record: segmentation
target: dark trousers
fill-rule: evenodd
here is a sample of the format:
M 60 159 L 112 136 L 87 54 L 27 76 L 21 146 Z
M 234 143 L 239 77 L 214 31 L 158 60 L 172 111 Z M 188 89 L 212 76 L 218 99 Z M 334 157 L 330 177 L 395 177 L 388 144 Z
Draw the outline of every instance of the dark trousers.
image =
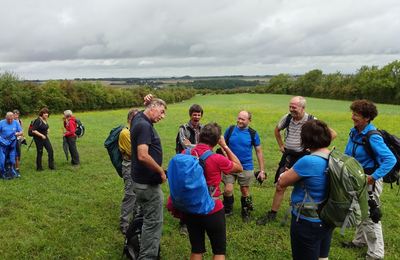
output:
M 225 255 L 226 251 L 226 232 L 225 213 L 224 208 L 214 214 L 208 215 L 204 215 L 186 214 L 186 220 L 191 246 L 192 247 L 191 252 L 199 254 L 206 252 L 205 241 L 205 232 L 209 236 L 210 242 L 212 248 L 213 254 L 220 255 Z
M 332 235 L 333 229 L 332 227 L 322 222 L 316 223 L 301 219 L 296 221 L 297 217 L 292 214 L 292 219 L 291 223 L 290 232 L 291 240 L 292 256 L 294 260 L 318 260 L 318 258 L 324 258 L 328 257 Z
M 42 163 L 43 149 L 44 148 L 45 148 L 48 154 L 48 165 L 50 169 L 54 169 L 55 168 L 54 163 L 54 158 L 53 149 L 50 141 L 47 135 L 45 140 L 39 137 L 34 137 L 34 139 L 37 151 L 36 164 L 37 170 L 39 170 L 43 169 Z
M 77 137 L 76 136 L 74 137 L 66 137 L 66 140 L 68 144 L 70 155 L 71 153 L 71 163 L 74 165 L 78 165 L 80 162 L 79 158 L 79 154 L 76 145 L 76 141 Z

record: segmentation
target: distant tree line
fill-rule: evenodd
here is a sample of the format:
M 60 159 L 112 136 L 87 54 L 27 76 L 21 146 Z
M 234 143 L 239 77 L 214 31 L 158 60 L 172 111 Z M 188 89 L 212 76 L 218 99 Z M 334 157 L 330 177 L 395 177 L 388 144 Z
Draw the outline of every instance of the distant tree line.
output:
M 192 87 L 198 89 L 229 89 L 241 87 L 245 86 L 249 86 L 253 87 L 258 85 L 260 84 L 258 80 L 254 80 L 250 81 L 251 80 L 230 79 L 210 79 L 208 80 L 195 80 L 192 82 L 182 83 L 178 82 L 177 85 L 180 86 Z
M 244 86 L 232 88 L 218 88 L 218 84 L 205 88 L 197 89 L 198 94 L 207 94 L 211 93 L 224 94 L 247 93 L 267 93 L 297 95 L 312 97 L 336 99 L 347 100 L 351 100 L 364 98 L 381 103 L 400 104 L 400 61 L 394 61 L 380 68 L 373 66 L 362 66 L 355 74 L 349 75 L 343 74 L 339 72 L 330 74 L 325 74 L 320 70 L 316 69 L 308 72 L 300 76 L 294 76 L 287 74 L 280 74 L 271 78 L 267 84 L 252 86 Z
M 53 112 L 60 112 L 69 109 L 76 111 L 98 110 L 142 106 L 143 104 L 143 98 L 146 94 L 150 93 L 164 100 L 168 103 L 173 103 L 192 98 L 196 93 L 190 88 L 183 88 L 173 87 L 158 89 L 154 89 L 147 87 L 121 88 L 104 86 L 100 83 L 96 83 L 85 81 L 76 81 L 66 80 L 48 81 L 43 84 L 39 84 L 32 82 L 26 82 L 19 79 L 17 75 L 7 72 L 0 75 L 0 110 L 2 114 L 13 109 L 19 109 L 22 114 L 28 114 L 37 113 L 39 109 L 46 106 Z
M 301 76 L 296 79 L 286 74 L 280 74 L 274 77 L 270 80 L 266 90 L 269 93 L 291 94 L 324 98 L 351 100 L 363 98 L 371 100 L 375 102 L 383 103 L 400 104 L 400 61 L 394 61 L 381 68 L 374 66 L 363 66 L 353 75 L 344 75 L 339 72 L 331 74 L 323 74 L 321 70 L 312 70 Z

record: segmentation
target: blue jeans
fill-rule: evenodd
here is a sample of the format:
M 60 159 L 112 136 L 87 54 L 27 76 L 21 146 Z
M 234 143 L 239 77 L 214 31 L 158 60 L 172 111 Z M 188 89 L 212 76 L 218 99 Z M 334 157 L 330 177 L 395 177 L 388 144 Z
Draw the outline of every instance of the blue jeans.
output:
M 328 257 L 332 235 L 333 227 L 330 226 L 322 222 L 316 223 L 301 219 L 296 222 L 296 216 L 292 215 L 291 225 L 290 230 L 291 240 L 292 256 L 294 260 L 318 260 L 319 257 L 324 258 Z

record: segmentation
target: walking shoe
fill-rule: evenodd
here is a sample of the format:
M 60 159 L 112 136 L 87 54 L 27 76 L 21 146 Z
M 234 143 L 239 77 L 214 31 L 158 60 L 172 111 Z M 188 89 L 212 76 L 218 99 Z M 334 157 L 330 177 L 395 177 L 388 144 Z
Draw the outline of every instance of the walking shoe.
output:
M 20 178 L 21 177 L 19 173 L 20 172 L 12 168 L 11 171 L 14 177 L 16 178 Z
M 344 248 L 361 248 L 364 246 L 355 244 L 351 241 L 349 242 L 341 242 L 341 246 Z
M 250 222 L 251 218 L 250 217 L 250 212 L 248 210 L 242 209 L 242 213 L 241 214 L 243 222 L 247 223 Z
M 262 217 L 257 220 L 256 223 L 258 225 L 264 225 L 269 222 L 277 220 L 276 219 L 277 212 L 276 214 L 276 212 L 268 211 L 265 216 Z
M 180 223 L 179 231 L 181 235 L 186 236 L 188 236 L 188 232 L 187 225 L 182 223 Z

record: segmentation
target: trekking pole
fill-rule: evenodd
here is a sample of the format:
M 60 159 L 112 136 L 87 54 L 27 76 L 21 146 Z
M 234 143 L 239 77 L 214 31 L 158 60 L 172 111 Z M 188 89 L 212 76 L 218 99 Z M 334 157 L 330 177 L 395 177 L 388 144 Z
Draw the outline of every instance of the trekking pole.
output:
M 28 152 L 30 148 L 31 147 L 34 140 L 33 137 L 27 149 Z

